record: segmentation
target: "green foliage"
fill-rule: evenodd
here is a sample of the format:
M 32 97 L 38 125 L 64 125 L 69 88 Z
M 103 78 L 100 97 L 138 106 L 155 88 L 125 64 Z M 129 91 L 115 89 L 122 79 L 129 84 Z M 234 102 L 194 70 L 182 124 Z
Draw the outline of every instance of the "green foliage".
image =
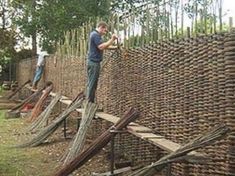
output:
M 28 49 L 23 49 L 17 52 L 16 53 L 16 59 L 19 60 L 25 59 L 28 58 L 32 58 L 32 50 Z
M 16 52 L 14 48 L 14 47 L 16 44 L 15 32 L 14 31 L 10 31 L 2 29 L 0 29 L 0 64 L 3 68 L 9 63 L 10 59 L 14 59 L 15 54 Z
M 7 67 L 7 65 L 11 59 L 14 59 L 15 53 L 15 48 L 14 48 L 17 42 L 16 41 L 16 33 L 14 29 L 11 24 L 11 18 L 13 14 L 14 10 L 11 6 L 10 7 L 9 1 L 1 1 L 0 4 L 0 19 L 1 17 L 0 24 L 0 65 L 1 65 L 3 69 Z
M 5 115 L 5 111 L 0 111 L 0 175 L 3 176 L 47 176 L 51 175 L 54 169 L 58 163 L 52 156 L 48 154 L 47 150 L 39 148 L 35 150 L 35 148 L 27 149 L 21 149 L 21 150 L 12 147 L 25 140 L 26 140 L 27 136 L 25 135 L 18 135 L 25 131 L 25 126 L 27 125 L 22 118 L 10 119 L 12 120 L 6 119 Z
M 35 9 L 31 8 L 33 7 L 32 1 L 24 0 L 18 0 L 13 4 L 20 11 L 20 15 L 14 19 L 15 24 L 19 25 L 22 32 L 27 36 L 30 37 L 35 30 L 42 40 L 40 42 L 43 49 L 48 50 L 52 50 L 55 46 L 56 42 L 64 36 L 64 32 L 70 30 L 77 28 L 90 19 L 98 17 L 103 17 L 109 14 L 110 1 L 106 0 L 99 0 L 95 1 L 91 0 L 69 0 L 71 1 L 63 0 L 52 0 L 36 1 Z

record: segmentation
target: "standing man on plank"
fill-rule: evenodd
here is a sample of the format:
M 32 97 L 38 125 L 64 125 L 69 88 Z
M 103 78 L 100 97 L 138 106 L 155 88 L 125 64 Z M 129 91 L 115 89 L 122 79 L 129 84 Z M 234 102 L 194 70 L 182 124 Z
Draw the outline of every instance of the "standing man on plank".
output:
M 99 22 L 96 29 L 90 33 L 89 44 L 88 60 L 87 67 L 88 78 L 87 87 L 87 98 L 89 102 L 94 102 L 95 100 L 95 95 L 97 87 L 99 77 L 100 73 L 100 64 L 103 58 L 103 50 L 108 49 L 118 37 L 114 34 L 112 34 L 112 36 L 107 42 L 103 42 L 102 37 L 103 36 L 108 32 L 108 27 L 107 23 L 103 22 Z
M 45 57 L 50 55 L 45 51 L 41 51 L 43 52 L 39 53 L 37 62 L 36 69 L 32 85 L 32 89 L 30 90 L 35 91 L 37 90 L 37 85 L 40 80 L 44 70 L 45 62 Z

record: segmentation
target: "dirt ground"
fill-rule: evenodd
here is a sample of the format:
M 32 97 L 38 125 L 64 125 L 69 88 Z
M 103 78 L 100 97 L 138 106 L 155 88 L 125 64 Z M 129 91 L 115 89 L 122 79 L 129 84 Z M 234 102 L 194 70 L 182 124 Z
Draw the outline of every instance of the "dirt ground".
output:
M 68 145 L 71 140 L 65 139 L 63 136 L 63 132 L 62 127 L 58 129 L 46 143 L 37 147 L 21 148 L 16 148 L 12 147 L 23 142 L 30 138 L 32 134 L 26 133 L 26 129 L 30 124 L 26 122 L 26 118 L 5 119 L 5 110 L 0 110 L 0 176 L 51 176 L 61 165 L 61 158 L 67 149 Z M 87 162 L 84 166 L 77 170 L 71 175 L 84 176 L 90 176 L 93 172 L 100 173 L 104 172 L 109 171 L 109 161 L 107 161 L 107 151 L 104 150 Z M 90 146 L 87 143 L 86 146 Z

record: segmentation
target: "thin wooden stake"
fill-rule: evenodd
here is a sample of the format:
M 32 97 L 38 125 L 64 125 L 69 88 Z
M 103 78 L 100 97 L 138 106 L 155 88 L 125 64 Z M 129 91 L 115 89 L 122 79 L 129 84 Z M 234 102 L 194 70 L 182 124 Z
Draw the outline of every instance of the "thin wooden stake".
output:
M 229 30 L 231 33 L 233 26 L 233 17 L 229 17 Z

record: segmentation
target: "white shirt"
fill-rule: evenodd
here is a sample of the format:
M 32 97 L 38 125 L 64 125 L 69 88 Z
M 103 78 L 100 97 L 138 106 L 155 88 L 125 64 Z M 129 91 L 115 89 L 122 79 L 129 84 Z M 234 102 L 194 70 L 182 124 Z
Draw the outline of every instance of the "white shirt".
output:
M 38 55 L 37 66 L 44 66 L 45 64 L 45 56 L 49 56 L 49 54 L 45 51 L 43 51 Z

